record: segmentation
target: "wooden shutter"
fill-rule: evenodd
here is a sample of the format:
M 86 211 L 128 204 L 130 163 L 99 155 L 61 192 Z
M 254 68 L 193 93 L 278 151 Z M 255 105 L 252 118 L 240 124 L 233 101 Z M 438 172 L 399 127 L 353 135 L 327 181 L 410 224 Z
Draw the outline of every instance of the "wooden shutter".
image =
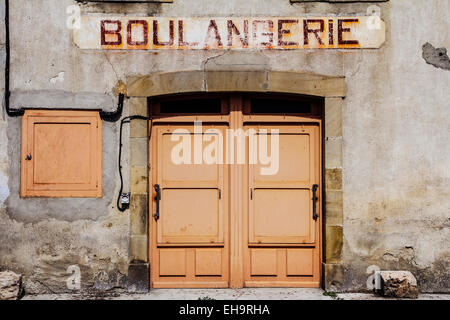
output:
M 102 125 L 98 111 L 72 111 L 38 110 L 27 110 L 22 120 L 21 184 L 21 197 L 102 197 Z

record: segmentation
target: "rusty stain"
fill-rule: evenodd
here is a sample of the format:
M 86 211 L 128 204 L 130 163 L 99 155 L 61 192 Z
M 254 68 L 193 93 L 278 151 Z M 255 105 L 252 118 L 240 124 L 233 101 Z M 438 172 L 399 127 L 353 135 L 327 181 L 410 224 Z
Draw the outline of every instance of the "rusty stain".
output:
M 115 90 L 115 94 L 118 95 L 122 93 L 122 94 L 126 95 L 127 93 L 127 87 L 125 83 L 121 80 L 119 80 L 116 85 Z

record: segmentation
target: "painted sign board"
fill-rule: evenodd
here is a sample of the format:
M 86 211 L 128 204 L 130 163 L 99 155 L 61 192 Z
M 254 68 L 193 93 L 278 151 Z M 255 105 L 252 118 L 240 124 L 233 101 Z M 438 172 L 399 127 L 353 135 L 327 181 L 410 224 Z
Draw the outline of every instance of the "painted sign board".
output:
M 130 50 L 189 49 L 239 50 L 256 49 L 348 49 L 379 48 L 385 41 L 385 23 L 377 17 L 370 16 L 350 17 L 261 17 L 247 18 L 243 17 L 217 18 L 193 18 L 106 16 L 82 16 L 79 28 L 74 29 L 74 42 L 82 49 Z

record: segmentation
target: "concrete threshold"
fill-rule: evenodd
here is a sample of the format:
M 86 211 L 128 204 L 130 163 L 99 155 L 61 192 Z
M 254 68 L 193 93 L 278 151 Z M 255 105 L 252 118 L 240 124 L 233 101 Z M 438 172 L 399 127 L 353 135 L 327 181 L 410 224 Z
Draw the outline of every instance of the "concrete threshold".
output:
M 364 293 L 346 293 L 342 294 L 326 293 L 321 289 L 299 288 L 288 288 L 284 289 L 272 288 L 245 288 L 243 289 L 152 289 L 149 293 L 141 294 L 119 293 L 115 292 L 76 294 L 54 294 L 32 295 L 26 295 L 22 300 L 379 300 L 384 298 L 372 294 Z M 420 294 L 419 300 L 450 300 L 450 294 Z

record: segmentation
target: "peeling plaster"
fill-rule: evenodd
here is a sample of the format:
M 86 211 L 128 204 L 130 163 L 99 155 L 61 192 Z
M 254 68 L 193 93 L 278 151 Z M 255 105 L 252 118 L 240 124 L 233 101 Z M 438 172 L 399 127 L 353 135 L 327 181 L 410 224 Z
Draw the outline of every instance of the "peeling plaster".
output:
M 431 44 L 427 42 L 428 43 L 424 44 L 422 48 L 423 52 L 423 58 L 427 63 L 436 67 L 436 68 L 440 68 L 446 70 L 450 70 L 450 59 L 447 53 L 447 49 L 445 48 L 436 48 Z
M 4 201 L 7 199 L 10 193 L 8 186 L 8 177 L 3 174 L 5 173 L 0 172 L 0 207 L 3 206 Z
M 64 82 L 64 78 L 65 72 L 63 71 L 61 72 L 59 72 L 57 76 L 54 77 L 49 79 L 50 83 L 54 85 L 55 85 L 59 82 Z

